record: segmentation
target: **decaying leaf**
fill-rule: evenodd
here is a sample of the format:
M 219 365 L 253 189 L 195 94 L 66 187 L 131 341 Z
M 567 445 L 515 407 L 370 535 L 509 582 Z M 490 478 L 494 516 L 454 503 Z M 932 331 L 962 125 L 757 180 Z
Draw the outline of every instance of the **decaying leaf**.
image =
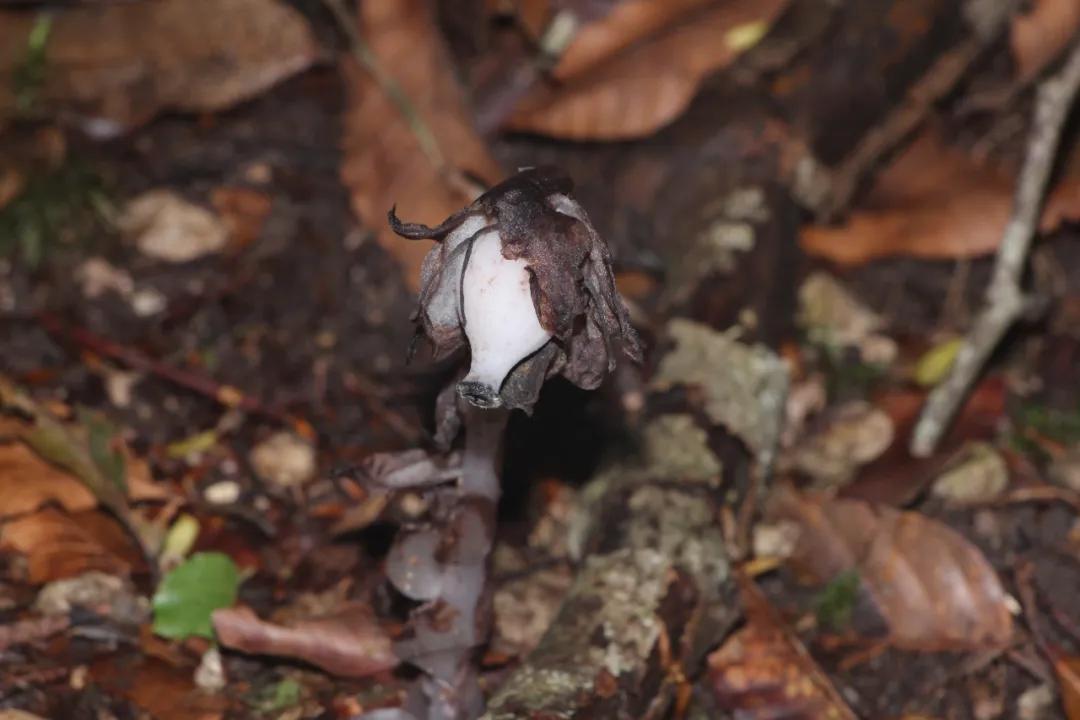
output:
M 1058 648 L 1048 647 L 1048 651 L 1051 656 L 1061 695 L 1061 699 L 1067 720 L 1080 720 L 1080 657 L 1069 655 Z
M 864 401 L 853 401 L 828 410 L 818 429 L 805 437 L 782 458 L 781 466 L 807 474 L 814 480 L 818 489 L 833 488 L 844 485 L 852 479 L 860 467 L 876 459 L 890 447 L 896 435 L 893 421 L 886 413 Z
M 40 86 L 34 94 L 35 104 L 45 111 L 69 115 L 84 121 L 84 127 L 96 134 L 111 135 L 146 121 L 161 110 L 213 111 L 251 97 L 279 81 L 309 66 L 318 57 L 318 46 L 304 18 L 285 3 L 274 0 L 159 0 L 147 3 L 95 3 L 62 10 L 53 17 L 41 59 Z M 0 121 L 28 109 L 19 107 L 19 89 L 13 82 L 27 63 L 31 37 L 39 21 L 36 12 L 5 9 L 0 15 Z
M 579 140 L 616 140 L 646 136 L 674 120 L 687 107 L 703 79 L 724 66 L 763 37 L 788 0 L 740 0 L 708 3 L 690 0 L 668 3 L 638 0 L 619 4 L 604 20 L 586 27 L 578 34 L 554 73 L 557 85 L 540 87 L 524 98 L 506 124 L 508 128 Z
M 223 645 L 246 653 L 282 656 L 303 660 L 334 674 L 344 677 L 361 677 L 396 667 L 399 661 L 393 650 L 391 638 L 377 622 L 370 607 L 360 603 L 351 603 L 326 616 L 295 620 L 285 626 L 262 620 L 248 607 L 240 607 L 217 610 L 213 616 L 214 630 Z
M 819 718 L 823 720 L 854 720 L 856 716 L 807 652 L 797 637 L 789 630 L 761 592 L 750 580 L 742 582 L 742 595 L 747 618 L 746 626 L 734 634 L 708 658 L 710 687 L 720 707 L 748 720 L 763 720 L 782 717 L 801 718 Z
M 426 223 L 438 223 L 476 198 L 471 186 L 461 181 L 461 172 L 493 184 L 503 173 L 472 126 L 471 117 L 453 73 L 452 64 L 431 13 L 430 4 L 422 0 L 367 0 L 360 4 L 361 31 L 380 67 L 396 84 L 396 89 L 406 97 L 416 117 L 405 117 L 392 97 L 395 89 L 380 86 L 370 74 L 346 64 L 350 105 L 345 119 L 343 179 L 350 190 L 353 208 L 376 232 L 377 239 L 402 265 L 406 280 L 415 290 L 419 285 L 420 268 L 427 249 L 424 243 L 403 243 L 381 222 L 387 209 L 395 204 L 404 216 Z M 422 139 L 415 122 L 420 121 L 433 137 Z
M 49 502 L 55 502 L 71 513 L 90 509 L 100 503 L 123 516 L 129 501 L 162 500 L 170 496 L 167 487 L 153 483 L 146 461 L 133 457 L 122 443 L 116 451 L 94 453 L 90 445 L 103 442 L 111 446 L 116 439 L 105 426 L 98 425 L 97 435 L 86 425 L 65 426 L 34 404 L 38 417 L 38 426 L 20 423 L 11 424 L 13 433 L 25 441 L 0 444 L 0 518 L 31 512 Z
M 615 349 L 620 348 L 631 358 L 641 361 L 641 344 L 615 287 L 609 251 L 583 209 L 570 195 L 573 183 L 566 175 L 549 167 L 519 172 L 433 228 L 419 223 L 402 223 L 392 211 L 389 222 L 395 233 L 410 239 L 432 238 L 439 242 L 424 260 L 419 307 L 413 317 L 434 347 L 436 357 L 443 357 L 463 347 L 467 338 L 471 353 L 471 370 L 458 387 L 461 394 L 477 405 L 532 409 L 543 380 L 559 373 L 580 387 L 593 390 L 615 366 Z
M 798 524 L 801 533 L 790 561 L 797 573 L 814 584 L 825 584 L 845 572 L 857 570 L 860 580 L 860 596 L 888 627 L 888 641 L 900 648 L 930 650 L 1000 648 L 1009 642 L 1012 632 L 1011 603 L 996 574 L 982 553 L 954 530 L 923 515 L 857 501 L 800 493 L 789 486 L 782 486 L 771 497 L 767 512 L 770 521 L 790 521 Z
M 139 558 L 121 527 L 101 513 L 85 513 L 75 516 L 53 508 L 46 508 L 37 512 L 4 523 L 0 529 L 0 549 L 18 552 L 27 557 L 27 580 L 33 584 L 41 584 L 95 570 L 114 575 L 128 575 Z
M 1070 0 L 1033 0 L 1029 5 L 1029 11 L 1016 16 L 1012 23 L 1010 33 L 1010 46 L 1017 65 L 1017 73 L 1020 81 L 1030 81 L 1036 77 L 1065 50 L 1080 28 L 1080 4 Z
M 228 238 L 228 228 L 214 213 L 185 199 L 172 190 L 160 189 L 146 192 L 132 199 L 123 210 L 117 222 L 120 231 L 131 239 L 142 253 L 154 259 L 176 263 L 188 262 L 224 249 Z
M 965 152 L 947 144 L 931 129 L 914 142 L 881 174 L 860 209 L 856 210 L 845 224 L 837 227 L 804 226 L 799 240 L 805 251 L 842 265 L 857 265 L 882 257 L 907 256 L 929 259 L 969 258 L 992 253 L 996 250 L 1012 209 L 1013 195 L 1013 173 L 1007 169 L 977 162 Z M 1050 195 L 1043 213 L 1040 232 L 1050 232 L 1066 221 L 1080 219 L 1080 177 L 1067 172 Z

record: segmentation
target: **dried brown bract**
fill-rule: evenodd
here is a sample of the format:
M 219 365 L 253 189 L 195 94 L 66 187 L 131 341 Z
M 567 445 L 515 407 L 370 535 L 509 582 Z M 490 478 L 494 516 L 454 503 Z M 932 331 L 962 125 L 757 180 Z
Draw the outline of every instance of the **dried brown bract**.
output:
M 442 358 L 468 344 L 472 355 L 470 371 L 457 389 L 469 402 L 482 407 L 519 407 L 530 411 L 545 378 L 561 373 L 581 388 L 594 389 L 614 366 L 618 347 L 634 360 L 641 361 L 640 342 L 614 284 L 609 251 L 582 208 L 571 196 L 572 182 L 563 172 L 548 167 L 524 170 L 495 187 L 436 227 L 401 222 L 391 209 L 388 220 L 395 233 L 407 238 L 437 240 L 423 263 L 419 304 L 413 319 L 433 345 L 436 358 Z

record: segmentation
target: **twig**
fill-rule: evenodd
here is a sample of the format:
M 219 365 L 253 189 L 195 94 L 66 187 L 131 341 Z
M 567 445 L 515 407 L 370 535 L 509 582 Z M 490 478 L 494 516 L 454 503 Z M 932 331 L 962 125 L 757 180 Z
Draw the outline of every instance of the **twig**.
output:
M 911 453 L 917 457 L 927 457 L 932 453 L 981 369 L 1006 332 L 1024 311 L 1026 303 L 1021 287 L 1022 272 L 1036 231 L 1062 130 L 1080 87 L 1080 40 L 1076 40 L 1061 70 L 1040 85 L 1028 147 L 1014 202 L 1014 210 L 998 250 L 994 274 L 987 292 L 986 304 L 964 341 L 949 375 L 930 395 L 915 428 L 911 442 Z
M 72 342 L 86 350 L 120 362 L 133 369 L 149 373 L 191 391 L 209 398 L 227 407 L 237 409 L 248 413 L 270 417 L 298 430 L 307 426 L 305 422 L 277 408 L 269 407 L 258 399 L 245 394 L 237 388 L 196 373 L 152 358 L 135 349 L 99 336 L 84 328 L 68 327 L 58 317 L 44 312 L 38 319 L 49 333 Z

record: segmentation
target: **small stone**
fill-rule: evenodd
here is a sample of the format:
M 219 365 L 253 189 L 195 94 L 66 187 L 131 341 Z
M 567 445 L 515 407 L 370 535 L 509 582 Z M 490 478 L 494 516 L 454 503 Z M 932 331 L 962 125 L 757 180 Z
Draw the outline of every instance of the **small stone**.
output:
M 80 575 L 51 582 L 45 585 L 39 592 L 34 604 L 35 609 L 44 615 L 66 615 L 76 606 L 91 608 L 106 612 L 112 619 L 132 625 L 138 625 L 149 617 L 149 605 L 146 598 L 136 595 L 132 586 L 122 578 L 97 571 L 90 571 Z
M 117 408 L 128 408 L 132 401 L 132 391 L 135 385 L 142 377 L 141 373 L 130 371 L 110 370 L 105 373 L 105 389 L 110 402 Z
M 1024 691 L 1017 700 L 1017 720 L 1048 720 L 1055 715 L 1055 692 L 1050 684 L 1045 683 Z
M 752 535 L 753 554 L 755 558 L 771 558 L 786 559 L 792 555 L 798 542 L 800 534 L 799 524 L 788 521 L 781 521 L 774 523 L 767 523 L 763 522 L 755 524 Z
M 1072 447 L 1061 456 L 1053 460 L 1048 470 L 1049 478 L 1055 483 L 1064 487 L 1080 492 L 1080 447 Z
M 278 432 L 252 449 L 250 457 L 251 464 L 259 475 L 279 487 L 293 487 L 301 485 L 312 479 L 316 472 L 316 458 L 315 449 L 312 444 L 292 433 L 286 432 Z
M 168 306 L 167 298 L 159 291 L 153 288 L 143 288 L 134 292 L 130 298 L 131 307 L 136 316 L 143 318 L 159 314 Z
M 124 297 L 130 296 L 134 288 L 134 282 L 131 276 L 125 271 L 114 266 L 104 259 L 99 257 L 92 257 L 81 263 L 75 271 L 75 279 L 79 284 L 83 295 L 90 299 L 95 299 L 109 291 L 113 291 Z
M 1008 469 L 1004 458 L 991 446 L 985 443 L 975 443 L 967 448 L 957 462 L 934 482 L 932 492 L 936 497 L 959 503 L 978 503 L 994 498 L 1003 492 L 1009 481 Z
M 228 232 L 223 222 L 211 212 L 188 201 L 170 190 L 152 190 L 137 197 L 129 202 L 118 221 L 118 226 L 123 233 L 133 240 L 140 251 L 147 256 L 168 262 L 179 263 L 186 262 L 223 250 L 228 239 Z
M 199 665 L 194 674 L 194 682 L 200 689 L 208 691 L 220 691 L 226 687 L 226 678 L 221 655 L 217 647 L 212 647 L 203 654 Z
M 225 480 L 208 485 L 203 491 L 204 500 L 214 505 L 228 505 L 236 503 L 239 499 L 241 494 L 241 489 L 239 483 L 233 480 Z

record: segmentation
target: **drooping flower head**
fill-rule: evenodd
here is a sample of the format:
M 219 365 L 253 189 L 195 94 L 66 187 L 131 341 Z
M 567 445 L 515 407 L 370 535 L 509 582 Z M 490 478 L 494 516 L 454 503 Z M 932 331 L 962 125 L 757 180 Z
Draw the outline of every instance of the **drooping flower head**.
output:
M 437 240 L 422 264 L 420 301 L 413 318 L 432 344 L 436 358 L 442 358 L 468 344 L 471 354 L 470 370 L 458 387 L 460 395 L 476 406 L 532 409 L 544 379 L 560 373 L 582 388 L 594 389 L 614 367 L 618 348 L 637 361 L 641 359 L 640 342 L 615 287 L 608 250 L 583 209 L 571 196 L 572 182 L 563 172 L 550 168 L 526 169 L 495 187 L 436 227 L 401 222 L 391 209 L 388 219 L 393 230 L 405 238 Z

